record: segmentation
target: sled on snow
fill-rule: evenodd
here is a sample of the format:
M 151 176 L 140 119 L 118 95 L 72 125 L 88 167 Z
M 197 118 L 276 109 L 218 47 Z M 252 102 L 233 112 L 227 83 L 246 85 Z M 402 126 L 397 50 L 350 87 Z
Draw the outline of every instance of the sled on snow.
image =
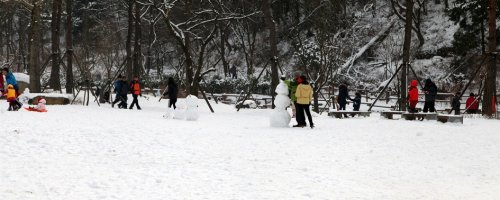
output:
M 47 112 L 47 110 L 46 109 L 40 110 L 30 107 L 28 107 L 24 108 L 28 111 L 39 112 Z

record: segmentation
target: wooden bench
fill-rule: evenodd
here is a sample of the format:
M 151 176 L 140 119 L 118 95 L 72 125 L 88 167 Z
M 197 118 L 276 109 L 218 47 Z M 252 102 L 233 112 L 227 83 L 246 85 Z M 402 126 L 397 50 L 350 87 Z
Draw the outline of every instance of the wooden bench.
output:
M 344 114 L 345 115 L 350 115 L 352 116 L 357 115 L 365 117 L 369 117 L 371 113 L 370 111 L 330 111 L 328 114 L 328 116 L 334 116 L 336 118 L 342 118 Z
M 393 115 L 402 115 L 403 113 L 403 111 L 383 111 L 379 114 L 383 117 L 389 119 L 393 119 Z
M 421 121 L 424 119 L 431 120 L 436 120 L 437 118 L 437 113 L 402 113 L 402 118 L 404 118 L 406 120 L 415 120 L 417 119 Z
M 437 121 L 443 122 L 444 123 L 448 122 L 453 123 L 459 123 L 463 124 L 463 115 L 438 115 L 437 117 Z

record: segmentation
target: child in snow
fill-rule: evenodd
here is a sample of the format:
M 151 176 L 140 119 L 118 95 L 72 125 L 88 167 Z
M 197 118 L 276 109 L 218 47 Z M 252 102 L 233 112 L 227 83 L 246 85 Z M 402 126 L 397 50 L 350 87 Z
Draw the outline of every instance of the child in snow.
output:
M 19 110 L 22 106 L 22 104 L 17 101 L 16 92 L 16 91 L 13 85 L 9 84 L 7 88 L 7 102 L 9 102 L 9 106 L 8 111 L 15 111 Z
M 41 112 L 45 112 L 47 111 L 46 108 L 46 101 L 43 97 L 39 96 L 37 100 L 38 100 L 38 102 L 37 106 L 33 107 L 29 107 L 29 110 Z
M 354 99 L 353 99 L 349 97 L 347 98 L 353 102 L 353 111 L 359 111 L 361 103 L 361 94 L 358 92 L 356 92 L 355 95 Z M 354 115 L 356 114 L 351 114 L 352 117 L 356 116 Z
M 412 80 L 410 83 L 410 85 L 408 93 L 408 97 L 409 109 L 408 111 L 411 113 L 417 113 L 416 106 L 418 102 L 418 98 L 419 94 L 418 95 L 418 90 L 417 86 L 418 84 L 417 80 Z
M 460 115 L 460 104 L 461 106 L 460 100 L 461 96 L 460 98 L 460 92 L 458 92 L 453 96 L 452 100 L 451 105 L 452 103 L 452 110 L 456 111 L 455 112 L 454 114 L 456 115 Z
M 359 111 L 361 103 L 361 94 L 358 92 L 355 93 L 355 98 L 353 99 L 349 97 L 348 97 L 352 102 L 353 100 L 353 111 Z

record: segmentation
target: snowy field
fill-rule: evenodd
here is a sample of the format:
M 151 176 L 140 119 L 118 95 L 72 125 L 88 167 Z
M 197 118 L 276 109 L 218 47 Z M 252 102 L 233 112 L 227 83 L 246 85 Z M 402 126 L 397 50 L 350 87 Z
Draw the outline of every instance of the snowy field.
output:
M 454 199 L 500 200 L 500 121 L 493 120 L 466 118 L 463 124 L 444 124 L 434 121 L 410 121 L 381 119 L 377 113 L 368 118 L 336 119 L 325 116 L 314 116 L 316 129 L 304 128 L 270 128 L 269 123 L 270 110 L 243 110 L 239 112 L 227 105 L 214 104 L 215 114 L 210 113 L 204 101 L 200 101 L 200 117 L 198 121 L 190 121 L 161 118 L 166 110 L 167 100 L 160 102 L 152 98 L 148 101 L 140 98 L 143 110 L 121 110 L 106 104 L 100 107 L 96 105 L 48 106 L 48 113 L 22 112 L 7 112 L 7 102 L 0 100 L 2 127 L 0 131 L 0 200 L 122 200 L 211 199 L 215 200 L 238 199 L 256 200 L 335 199 L 377 200 L 388 199 Z

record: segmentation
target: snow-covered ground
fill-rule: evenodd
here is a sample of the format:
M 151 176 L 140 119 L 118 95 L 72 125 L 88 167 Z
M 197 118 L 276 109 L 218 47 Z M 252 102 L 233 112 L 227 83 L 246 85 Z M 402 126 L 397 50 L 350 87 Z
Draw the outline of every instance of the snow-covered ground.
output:
M 316 129 L 304 128 L 270 128 L 269 121 L 271 110 L 242 110 L 238 112 L 231 106 L 212 103 L 216 113 L 210 113 L 204 101 L 200 100 L 200 118 L 196 121 L 190 121 L 161 118 L 166 111 L 167 101 L 159 102 L 153 98 L 148 101 L 141 97 L 140 102 L 143 110 L 121 110 L 106 104 L 100 107 L 94 105 L 48 106 L 48 113 L 40 113 L 24 111 L 8 112 L 5 100 L 0 101 L 2 127 L 0 131 L 0 200 L 48 200 L 129 199 L 133 200 L 198 199 L 246 199 L 250 200 L 305 199 L 459 199 L 496 200 L 500 198 L 500 121 L 466 117 L 464 124 L 444 124 L 434 121 L 410 121 L 381 119 L 376 113 L 368 118 L 335 119 L 324 116 L 314 116 Z

